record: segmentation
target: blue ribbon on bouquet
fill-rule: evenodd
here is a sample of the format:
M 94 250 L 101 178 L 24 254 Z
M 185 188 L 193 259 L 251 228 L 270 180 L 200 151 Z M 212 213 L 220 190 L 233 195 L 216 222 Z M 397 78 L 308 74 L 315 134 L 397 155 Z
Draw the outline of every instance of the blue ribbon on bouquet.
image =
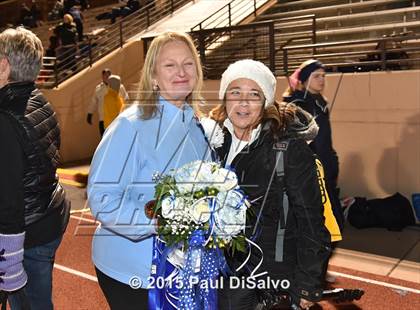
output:
M 217 310 L 217 292 L 215 283 L 216 283 L 219 273 L 219 267 L 216 249 L 205 249 L 205 238 L 203 230 L 195 230 L 189 240 L 189 247 L 186 254 L 186 261 L 181 280 L 183 284 L 180 290 L 179 301 L 179 309 L 198 310 L 204 309 L 207 310 Z
M 215 223 L 213 215 L 216 207 L 216 203 L 215 199 L 210 199 L 209 204 L 211 215 L 209 223 L 210 227 L 208 231 L 198 229 L 193 232 L 189 240 L 189 246 L 185 255 L 185 263 L 183 267 L 175 266 L 168 260 L 168 255 L 175 250 L 176 246 L 168 247 L 158 237 L 154 236 L 153 247 L 152 272 L 151 275 L 155 280 L 154 285 L 149 291 L 149 309 L 166 310 L 175 310 L 179 309 L 194 310 L 217 310 L 217 296 L 216 283 L 218 279 L 220 270 L 225 275 L 227 264 L 223 253 L 218 247 L 207 249 L 206 246 L 211 237 L 216 238 L 213 232 Z M 165 284 L 164 288 L 160 287 L 157 283 L 161 284 L 163 278 Z
M 167 259 L 170 252 L 174 250 L 174 247 L 167 247 L 156 235 L 153 239 L 153 246 L 152 269 L 151 276 L 153 279 L 153 284 L 149 291 L 148 299 L 149 309 L 158 310 L 177 310 L 179 290 L 176 279 L 179 275 L 180 269 L 171 263 Z M 160 286 L 164 285 L 164 287 Z

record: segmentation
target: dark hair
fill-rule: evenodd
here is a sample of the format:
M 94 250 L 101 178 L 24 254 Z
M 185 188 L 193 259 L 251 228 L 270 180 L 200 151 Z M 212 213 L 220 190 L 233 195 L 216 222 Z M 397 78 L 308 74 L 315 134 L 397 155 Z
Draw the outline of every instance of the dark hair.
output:
M 108 68 L 106 68 L 102 70 L 102 74 L 108 73 L 111 74 L 111 70 Z
M 269 123 L 271 132 L 274 136 L 279 138 L 283 136 L 286 132 L 287 128 L 294 122 L 297 112 L 298 108 L 292 103 L 282 102 L 278 102 L 276 101 L 271 105 L 262 110 L 262 114 L 257 124 L 254 125 L 255 128 L 259 123 Z M 210 117 L 217 121 L 221 126 L 227 117 L 226 108 L 226 102 L 224 99 L 223 102 L 210 111 Z
M 325 69 L 324 65 L 319 61 L 317 60 L 313 60 L 315 61 L 311 62 L 303 67 L 302 67 L 298 77 L 301 82 L 303 83 L 308 80 L 312 72 L 319 69 Z

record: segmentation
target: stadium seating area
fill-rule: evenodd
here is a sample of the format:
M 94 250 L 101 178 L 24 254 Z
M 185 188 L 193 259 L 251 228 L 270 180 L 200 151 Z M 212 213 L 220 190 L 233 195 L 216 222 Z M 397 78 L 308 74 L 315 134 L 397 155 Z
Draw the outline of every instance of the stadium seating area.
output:
M 279 1 L 266 12 L 257 18 L 258 21 L 272 20 L 276 22 L 276 44 L 285 45 L 299 45 L 313 43 L 311 33 L 316 31 L 316 43 L 336 42 L 343 41 L 373 39 L 385 37 L 420 33 L 420 23 L 419 19 L 420 9 L 420 1 L 410 0 L 369 0 L 365 1 L 339 0 L 302 0 L 300 1 Z M 364 43 L 321 48 L 316 51 L 320 54 L 327 54 L 340 53 L 341 61 L 336 56 L 332 59 L 324 58 L 325 62 L 356 62 L 368 56 L 363 57 L 359 54 L 353 55 L 348 52 L 353 52 L 375 48 L 377 44 L 376 42 Z M 303 21 L 290 21 L 286 19 L 307 15 L 315 15 L 315 29 Z M 292 65 L 301 62 L 302 58 L 308 57 L 307 52 L 294 51 L 294 56 L 288 64 Z M 406 40 L 394 45 L 408 47 L 419 46 L 418 38 L 417 40 Z M 407 51 L 407 57 L 412 58 L 419 58 L 419 51 Z
M 305 59 L 314 57 L 319 58 L 334 71 L 347 72 L 392 69 L 419 69 L 420 51 L 420 0 L 296 0 L 292 1 L 282 0 L 232 0 L 226 1 L 226 6 L 204 18 L 201 23 L 191 29 L 205 63 L 207 78 L 217 78 L 220 74 L 219 70 L 235 59 L 250 57 L 262 60 L 268 64 L 277 75 L 285 75 Z M 85 68 L 117 48 L 121 48 L 126 41 L 142 32 L 181 6 L 194 1 L 178 0 L 158 0 L 156 8 L 145 10 L 144 6 L 136 13 L 119 20 L 117 24 L 111 25 L 109 20 L 97 20 L 95 17 L 119 5 L 117 1 L 92 1 L 96 4 L 83 12 L 85 41 L 79 44 L 76 55 L 66 55 L 60 60 L 53 58 L 46 58 L 40 82 L 44 87 L 53 87 Z M 53 28 L 60 20 L 42 22 L 41 26 L 33 29 L 41 39 L 46 47 Z M 63 71 L 58 63 L 67 57 L 76 59 L 72 68 Z M 54 0 L 37 1 L 48 7 L 52 7 Z M 248 8 L 255 9 L 249 14 Z

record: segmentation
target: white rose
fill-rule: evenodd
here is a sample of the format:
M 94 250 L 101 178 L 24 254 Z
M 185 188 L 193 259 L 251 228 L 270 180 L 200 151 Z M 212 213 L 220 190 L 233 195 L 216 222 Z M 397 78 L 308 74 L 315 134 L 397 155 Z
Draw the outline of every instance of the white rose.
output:
M 163 199 L 161 204 L 162 210 L 161 212 L 163 217 L 169 219 L 175 219 L 178 217 L 182 216 L 183 211 L 184 203 L 182 198 L 175 198 L 172 196 Z
M 241 232 L 245 228 L 246 220 L 246 206 L 243 195 L 239 192 L 235 191 L 230 191 L 228 192 L 219 192 L 217 196 L 217 203 L 218 207 L 215 213 L 216 228 L 216 234 L 221 237 L 227 239 L 231 237 L 235 236 Z
M 190 182 L 187 182 L 183 183 L 177 184 L 178 189 L 181 194 L 191 193 L 193 189 L 193 184 Z
M 222 146 L 224 141 L 224 134 L 222 129 L 213 119 L 204 117 L 200 119 L 200 122 L 204 130 L 206 136 L 209 143 L 212 148 L 218 148 Z
M 221 169 L 217 171 L 217 175 L 216 178 L 217 182 L 215 186 L 219 191 L 223 192 L 231 190 L 235 188 L 238 184 L 237 178 L 234 172 L 231 171 L 226 169 Z
M 162 210 L 161 213 L 163 217 L 168 219 L 172 219 L 174 215 L 173 208 L 172 198 L 171 197 L 167 197 L 163 199 L 161 205 Z
M 207 222 L 210 218 L 210 214 L 209 203 L 206 199 L 200 199 L 193 204 L 190 209 L 190 214 L 192 219 L 195 223 L 199 224 Z
M 216 234 L 221 237 L 226 238 L 232 237 L 237 235 L 244 230 L 246 222 L 246 210 L 242 209 L 236 209 L 229 207 L 224 207 L 218 211 L 215 215 L 216 225 L 217 229 L 216 230 Z

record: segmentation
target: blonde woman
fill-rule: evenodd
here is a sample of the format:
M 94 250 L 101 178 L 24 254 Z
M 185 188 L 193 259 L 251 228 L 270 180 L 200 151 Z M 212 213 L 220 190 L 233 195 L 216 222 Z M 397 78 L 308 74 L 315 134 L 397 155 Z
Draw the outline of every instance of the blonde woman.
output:
M 156 233 L 155 222 L 146 218 L 144 204 L 154 198 L 154 185 L 153 178 L 156 173 L 164 173 L 192 161 L 206 159 L 209 155 L 206 141 L 195 116 L 196 104 L 201 101 L 201 91 L 203 76 L 199 58 L 191 38 L 186 34 L 174 32 L 167 32 L 160 35 L 153 40 L 148 51 L 141 76 L 139 92 L 139 104 L 131 106 L 120 114 L 106 131 L 102 140 L 95 153 L 91 166 L 88 189 L 88 200 L 93 213 L 101 225 L 96 231 L 93 240 L 92 258 L 95 265 L 99 283 L 111 309 L 146 309 L 148 302 L 148 287 L 150 279 L 153 249 L 153 237 Z

